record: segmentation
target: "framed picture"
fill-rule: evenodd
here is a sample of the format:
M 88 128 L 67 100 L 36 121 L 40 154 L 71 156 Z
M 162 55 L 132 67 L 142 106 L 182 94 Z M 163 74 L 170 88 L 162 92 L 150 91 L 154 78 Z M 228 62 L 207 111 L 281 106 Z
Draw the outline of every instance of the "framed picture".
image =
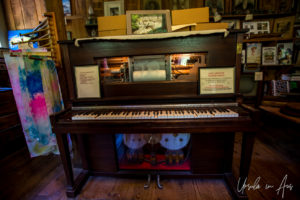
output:
M 292 38 L 293 36 L 293 30 L 295 18 L 295 16 L 289 16 L 291 17 L 277 18 L 275 19 L 273 29 L 273 33 L 281 33 L 281 36 L 284 38 Z
M 277 5 L 277 1 L 279 0 L 260 0 L 259 3 L 259 10 L 264 12 L 265 13 L 275 13 L 276 11 Z
M 38 44 L 37 42 L 31 43 L 17 44 L 13 44 L 19 42 L 26 41 L 30 40 L 30 37 L 24 36 L 20 36 L 20 34 L 23 34 L 28 33 L 33 31 L 33 29 L 25 29 L 23 30 L 9 30 L 8 33 L 8 41 L 9 49 L 12 50 L 16 50 L 24 48 L 25 49 L 38 48 Z
M 135 11 L 128 11 L 126 12 L 127 22 L 127 33 L 128 35 L 135 34 L 149 34 L 162 33 L 171 32 L 171 28 L 170 11 L 168 10 L 156 10 L 158 11 L 152 10 L 140 10 Z
M 265 65 L 276 65 L 277 63 L 277 52 L 276 47 L 263 47 L 262 50 L 262 64 Z
M 247 46 L 247 50 L 246 55 L 247 53 L 246 59 L 246 63 L 248 64 L 252 63 L 253 65 L 253 63 L 257 64 L 261 64 L 261 43 L 247 43 L 246 46 Z
M 208 94 L 231 94 L 235 93 L 235 68 L 233 67 L 220 67 L 216 68 L 199 68 L 198 79 L 199 77 L 199 95 Z
M 233 7 L 233 13 L 236 14 L 249 14 L 253 13 L 256 7 L 256 0 L 233 0 L 232 9 Z
M 257 34 L 269 34 L 270 32 L 270 25 L 269 21 L 258 21 L 257 24 Z
M 141 7 L 142 10 L 161 10 L 162 7 L 161 0 L 142 0 Z
M 100 83 L 100 77 L 99 66 L 97 65 L 86 65 L 84 66 L 74 66 L 74 74 L 76 86 L 76 90 L 77 98 L 101 98 Z
M 104 2 L 104 16 L 113 16 L 120 15 L 124 14 L 124 0 L 119 0 L 121 1 L 110 1 Z
M 249 32 L 246 33 L 253 34 L 257 34 L 258 30 L 257 32 L 257 22 L 243 22 L 243 29 L 249 29 Z
M 210 16 L 213 16 L 217 14 L 215 13 L 222 14 L 224 13 L 224 0 L 205 0 L 205 7 L 209 7 Z
M 64 15 L 69 16 L 71 15 L 71 5 L 70 0 L 62 0 L 63 9 L 64 13 Z
M 277 46 L 277 52 L 278 64 L 283 65 L 288 65 L 292 64 L 293 47 L 293 43 L 278 43 Z
M 187 9 L 190 8 L 190 0 L 169 0 L 170 9 L 173 10 L 183 9 Z
M 294 4 L 293 0 L 277 0 L 277 9 L 278 13 L 287 13 L 291 12 L 293 4 Z

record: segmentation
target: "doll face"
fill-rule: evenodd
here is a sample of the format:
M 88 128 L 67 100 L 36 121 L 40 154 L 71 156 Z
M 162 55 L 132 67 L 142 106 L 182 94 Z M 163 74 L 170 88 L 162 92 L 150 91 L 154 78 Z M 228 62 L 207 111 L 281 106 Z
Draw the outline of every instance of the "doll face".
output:
M 190 137 L 190 134 L 186 133 L 181 133 L 177 134 L 162 134 L 162 138 L 160 142 L 161 145 L 165 148 L 169 150 L 177 150 L 181 149 L 187 145 L 189 141 Z
M 147 143 L 145 139 L 144 140 L 144 135 L 142 134 L 124 134 L 123 139 L 124 144 L 130 149 L 137 149 L 141 148 Z

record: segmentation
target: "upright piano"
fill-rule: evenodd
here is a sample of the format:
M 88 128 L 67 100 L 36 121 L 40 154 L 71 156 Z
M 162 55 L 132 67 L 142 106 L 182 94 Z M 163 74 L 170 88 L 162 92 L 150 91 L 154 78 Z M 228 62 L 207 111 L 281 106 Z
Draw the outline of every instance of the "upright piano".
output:
M 245 199 L 248 195 L 237 190 L 237 178 L 242 182 L 247 178 L 250 164 L 255 133 L 257 129 L 254 117 L 257 112 L 242 104 L 242 97 L 239 92 L 239 80 L 241 68 L 241 49 L 243 32 L 227 31 L 220 32 L 193 32 L 180 34 L 176 33 L 87 39 L 61 42 L 63 61 L 64 78 L 60 80 L 62 88 L 67 88 L 64 101 L 67 109 L 51 117 L 53 131 L 56 135 L 67 182 L 66 192 L 68 197 L 73 197 L 77 195 L 90 175 L 97 175 L 124 176 L 128 175 L 143 176 L 181 177 L 216 177 L 224 179 L 229 186 L 232 196 L 239 199 Z M 72 168 L 72 163 L 68 143 L 68 133 L 76 138 L 78 151 L 82 162 L 82 171 L 75 179 Z M 236 132 L 243 132 L 239 177 L 233 177 L 232 168 L 234 137 Z

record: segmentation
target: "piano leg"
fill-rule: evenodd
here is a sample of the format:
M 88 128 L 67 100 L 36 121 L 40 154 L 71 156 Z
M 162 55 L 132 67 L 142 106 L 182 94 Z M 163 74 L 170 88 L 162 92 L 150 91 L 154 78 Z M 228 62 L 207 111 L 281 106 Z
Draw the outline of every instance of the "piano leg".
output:
M 248 199 L 247 194 L 242 190 L 241 189 L 245 180 L 247 179 L 250 167 L 250 164 L 252 156 L 253 147 L 255 135 L 256 132 L 244 132 L 243 134 L 241 151 L 240 168 L 239 178 L 238 176 L 239 183 L 237 180 L 233 175 L 232 173 L 225 173 L 224 176 L 225 180 L 230 188 L 230 190 L 235 199 Z
M 245 183 L 243 182 L 247 179 L 250 167 L 251 160 L 252 156 L 253 146 L 254 144 L 255 132 L 245 132 L 243 133 L 242 144 L 241 156 L 240 165 L 240 183 Z
M 60 153 L 60 157 L 62 162 L 66 178 L 67 185 L 66 188 L 66 192 L 68 197 L 75 197 L 79 192 L 87 180 L 89 176 L 89 174 L 87 170 L 82 170 L 78 176 L 74 181 L 74 177 L 72 165 L 70 154 L 67 137 L 67 133 L 56 133 L 56 138 Z

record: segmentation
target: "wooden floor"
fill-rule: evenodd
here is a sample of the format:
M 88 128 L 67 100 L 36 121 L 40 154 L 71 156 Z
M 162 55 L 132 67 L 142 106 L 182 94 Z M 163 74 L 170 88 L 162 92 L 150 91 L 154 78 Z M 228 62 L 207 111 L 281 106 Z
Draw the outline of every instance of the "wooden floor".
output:
M 153 181 L 150 188 L 146 190 L 142 187 L 147 179 L 119 179 L 107 177 L 91 177 L 83 189 L 80 195 L 74 199 L 91 200 L 131 200 L 135 199 L 158 200 L 173 199 L 171 200 L 198 199 L 202 200 L 217 199 L 231 199 L 228 189 L 222 180 L 210 179 L 162 179 L 163 190 L 158 189 Z M 300 165 L 297 158 L 293 160 L 279 152 L 270 146 L 263 143 L 256 138 L 248 183 L 252 185 L 258 177 L 261 177 L 259 183 L 261 189 L 247 191 L 250 200 L 271 199 L 281 199 L 282 191 L 278 195 L 276 191 L 286 174 L 287 178 L 286 184 L 293 184 L 293 190 L 285 189 L 284 198 L 287 200 L 300 199 L 299 188 L 300 170 Z M 1 192 L 0 199 L 21 199 L 44 200 L 62 200 L 67 199 L 64 188 L 65 182 L 62 166 L 53 167 L 58 159 L 54 157 L 48 157 L 48 168 L 43 164 L 44 169 L 30 169 L 32 171 L 37 170 L 37 174 L 42 170 L 44 177 L 36 176 L 32 177 L 35 181 L 39 181 L 39 185 L 35 188 L 31 188 L 27 185 L 33 185 L 32 181 L 30 177 L 22 178 L 22 174 L 27 172 L 19 168 L 25 167 L 16 162 L 14 168 L 16 175 L 12 176 L 16 186 L 10 180 L 8 186 L 1 184 Z M 235 174 L 237 174 L 238 163 L 241 140 L 241 135 L 237 134 L 235 140 L 234 161 L 233 165 Z M 275 186 L 267 191 L 265 187 L 266 184 Z

